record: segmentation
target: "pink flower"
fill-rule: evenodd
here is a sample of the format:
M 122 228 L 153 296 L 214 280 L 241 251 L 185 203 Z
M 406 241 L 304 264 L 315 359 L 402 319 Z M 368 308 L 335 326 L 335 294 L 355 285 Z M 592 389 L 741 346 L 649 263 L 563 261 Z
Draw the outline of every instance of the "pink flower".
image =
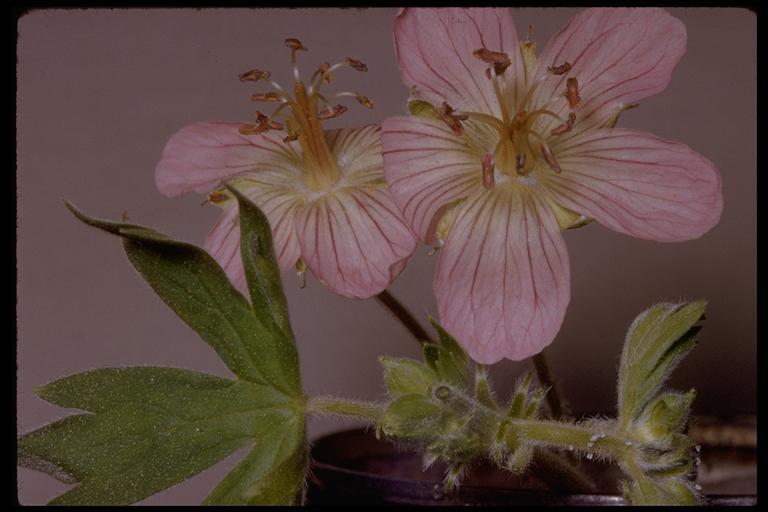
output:
M 366 298 L 381 292 L 400 273 L 415 247 L 415 238 L 393 201 L 384 180 L 379 127 L 374 125 L 358 128 L 323 131 L 320 120 L 339 116 L 346 108 L 328 103 L 338 96 L 352 96 L 369 109 L 374 105 L 368 98 L 355 93 L 340 93 L 328 99 L 319 92 L 324 82 L 329 83 L 335 69 L 346 67 L 366 71 L 365 65 L 351 58 L 334 66 L 321 65 L 306 86 L 300 79 L 295 57 L 298 50 L 306 50 L 297 39 L 288 39 L 285 44 L 290 48 L 296 81 L 291 94 L 271 80 L 269 71 L 252 70 L 240 76 L 241 80 L 249 82 L 268 81 L 274 91 L 254 94 L 252 100 L 274 102 L 279 105 L 271 117 L 258 113 L 256 123 L 204 122 L 185 127 L 171 137 L 156 168 L 156 182 L 159 190 L 169 197 L 191 192 L 206 193 L 211 203 L 223 208 L 223 215 L 205 240 L 205 248 L 222 266 L 234 284 L 242 290 L 246 289 L 243 267 L 240 257 L 237 202 L 223 186 L 224 180 L 242 192 L 264 211 L 272 227 L 274 249 L 282 272 L 295 267 L 302 273 L 305 263 L 322 283 L 337 294 L 353 298 Z
M 503 358 L 519 360 L 537 353 L 551 342 L 561 325 L 570 296 L 569 262 L 561 231 L 594 220 L 614 230 L 639 238 L 661 241 L 678 241 L 698 238 L 718 222 L 722 209 L 721 178 L 712 163 L 683 144 L 663 140 L 649 133 L 613 127 L 620 112 L 636 101 L 663 91 L 685 49 L 686 33 L 682 23 L 661 9 L 587 9 L 576 16 L 550 40 L 537 59 L 532 41 L 519 42 L 511 14 L 505 9 L 405 9 L 395 20 L 395 45 L 402 78 L 415 97 L 434 105 L 431 114 L 387 119 L 383 125 L 385 174 L 394 198 L 417 235 L 426 242 L 441 245 L 434 282 L 441 321 L 479 363 L 493 363 Z

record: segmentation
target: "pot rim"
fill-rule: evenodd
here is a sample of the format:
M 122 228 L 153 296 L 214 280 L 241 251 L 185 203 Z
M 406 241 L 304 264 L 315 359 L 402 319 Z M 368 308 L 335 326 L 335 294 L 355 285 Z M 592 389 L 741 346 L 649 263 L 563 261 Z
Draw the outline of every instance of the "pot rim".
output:
M 317 478 L 317 470 L 372 483 L 377 487 L 398 487 L 405 490 L 410 490 L 409 494 L 431 495 L 435 501 L 452 497 L 442 492 L 442 482 L 426 479 L 414 479 L 352 469 L 331 463 L 311 459 L 311 472 Z M 512 497 L 550 497 L 556 500 L 567 500 L 568 504 L 577 505 L 625 505 L 623 497 L 617 494 L 605 493 L 572 493 L 552 491 L 540 491 L 495 487 L 461 486 L 456 496 L 471 502 L 475 497 L 496 496 L 501 500 Z M 706 504 L 716 506 L 749 506 L 757 504 L 757 494 L 705 494 Z M 327 443 L 352 435 L 370 432 L 365 428 L 352 428 L 326 434 L 312 441 L 312 446 L 323 442 Z

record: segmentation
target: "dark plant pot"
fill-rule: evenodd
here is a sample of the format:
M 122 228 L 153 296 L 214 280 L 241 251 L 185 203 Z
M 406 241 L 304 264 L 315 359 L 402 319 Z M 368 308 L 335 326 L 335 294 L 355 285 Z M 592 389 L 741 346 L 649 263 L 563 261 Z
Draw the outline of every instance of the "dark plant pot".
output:
M 593 478 L 602 494 L 569 493 L 543 471 L 536 471 L 536 466 L 523 477 L 516 477 L 487 464 L 474 465 L 458 491 L 449 495 L 442 492 L 441 480 L 444 468 L 437 465 L 422 472 L 420 455 L 376 438 L 371 430 L 355 429 L 327 435 L 315 441 L 312 448 L 312 461 L 307 500 L 309 506 L 344 505 L 470 505 L 493 506 L 533 505 L 568 506 L 591 505 L 624 505 L 623 497 L 616 494 L 618 473 L 613 465 L 596 463 L 583 466 L 596 471 Z M 711 505 L 756 505 L 756 451 L 753 441 L 751 447 L 735 446 L 726 438 L 726 446 L 716 438 L 722 423 L 705 423 L 691 429 L 690 435 L 703 445 L 698 480 Z M 751 425 L 745 427 L 754 441 L 754 417 Z

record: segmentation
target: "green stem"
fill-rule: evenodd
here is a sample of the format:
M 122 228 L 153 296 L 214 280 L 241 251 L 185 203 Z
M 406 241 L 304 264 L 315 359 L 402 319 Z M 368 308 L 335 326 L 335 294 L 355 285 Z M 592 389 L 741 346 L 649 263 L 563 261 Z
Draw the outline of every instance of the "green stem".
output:
M 543 351 L 533 356 L 533 362 L 540 384 L 549 388 L 546 397 L 547 403 L 551 413 L 554 418 L 559 418 L 564 416 L 567 412 L 560 395 L 559 389 L 553 377 Z
M 386 289 L 377 295 L 376 299 L 389 310 L 420 343 L 428 342 L 433 343 L 432 339 L 409 310 Z
M 361 419 L 366 419 L 373 423 L 377 422 L 383 413 L 384 406 L 376 403 L 356 401 L 327 397 L 314 397 L 308 401 L 306 409 L 308 413 L 323 414 L 330 414 L 355 417 Z
M 537 420 L 517 420 L 511 419 L 510 425 L 518 435 L 537 445 L 561 448 L 606 456 L 612 459 L 621 460 L 632 450 L 631 444 L 627 446 L 625 438 L 621 437 L 610 431 L 599 432 L 594 428 L 590 428 L 576 424 L 555 421 Z

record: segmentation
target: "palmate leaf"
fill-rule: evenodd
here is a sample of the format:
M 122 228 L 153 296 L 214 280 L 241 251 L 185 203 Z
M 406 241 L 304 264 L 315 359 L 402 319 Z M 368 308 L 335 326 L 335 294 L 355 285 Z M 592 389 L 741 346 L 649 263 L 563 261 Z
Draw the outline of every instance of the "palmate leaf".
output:
M 22 436 L 18 442 L 18 462 L 21 466 L 45 471 L 66 482 L 78 482 L 77 486 L 53 500 L 51 504 L 90 504 L 113 505 L 134 503 L 206 469 L 242 446 L 255 443 L 257 450 L 271 451 L 274 430 L 287 422 L 302 423 L 302 416 L 293 399 L 267 385 L 232 380 L 175 368 L 136 367 L 100 369 L 64 378 L 37 390 L 41 397 L 61 407 L 81 409 L 90 413 L 70 416 Z M 270 460 L 278 467 L 281 460 Z
M 51 503 L 100 505 L 133 503 L 177 483 L 205 469 L 242 446 L 253 445 L 253 449 L 206 500 L 206 504 L 295 504 L 300 499 L 307 466 L 304 402 L 297 355 L 272 244 L 269 223 L 257 207 L 235 192 L 240 206 L 241 252 L 252 303 L 233 287 L 222 269 L 204 250 L 138 225 L 89 218 L 67 203 L 68 208 L 85 223 L 121 237 L 129 260 L 165 303 L 206 341 L 239 379 L 231 380 L 179 369 L 142 367 L 97 370 L 61 379 L 38 390 L 43 398 L 60 406 L 84 410 L 88 413 L 70 416 L 22 436 L 18 442 L 18 465 L 46 472 L 76 486 Z
M 111 222 L 87 217 L 67 202 L 68 208 L 84 223 L 122 237 L 129 260 L 165 303 L 212 347 L 227 366 L 241 379 L 258 383 L 267 383 L 292 396 L 301 396 L 301 390 L 297 355 L 292 336 L 276 324 L 271 310 L 253 309 L 246 299 L 233 287 L 223 270 L 207 252 L 193 245 L 173 240 L 153 230 L 137 225 Z

